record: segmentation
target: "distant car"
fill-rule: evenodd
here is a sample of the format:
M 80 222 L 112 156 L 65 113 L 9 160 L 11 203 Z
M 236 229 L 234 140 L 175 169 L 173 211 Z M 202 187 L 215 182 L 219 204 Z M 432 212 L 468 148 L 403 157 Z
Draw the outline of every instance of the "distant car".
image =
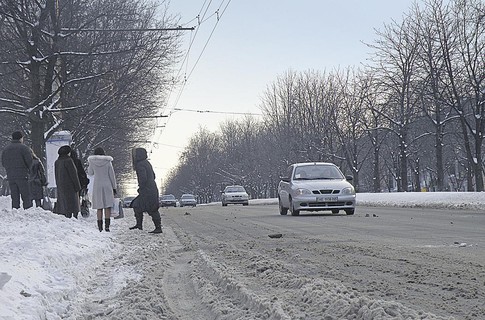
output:
M 239 185 L 234 185 L 230 186 L 226 186 L 221 196 L 222 204 L 222 206 L 226 206 L 229 204 L 242 204 L 243 206 L 247 206 L 249 202 L 249 196 L 244 187 Z
M 282 177 L 278 187 L 278 194 L 279 210 L 281 215 L 286 215 L 289 209 L 293 216 L 299 215 L 301 211 L 323 211 L 327 210 L 337 214 L 341 210 L 345 211 L 347 215 L 353 215 L 355 211 L 355 189 L 349 182 L 353 176 L 345 176 L 334 163 L 315 162 L 313 163 L 297 163 L 288 167 L 286 176 Z
M 180 207 L 189 206 L 196 207 L 197 202 L 194 195 L 190 194 L 184 194 L 179 198 Z
M 129 208 L 131 205 L 131 203 L 135 197 L 136 196 L 126 196 L 128 197 L 124 197 L 122 202 L 122 206 L 125 208 Z
M 170 194 L 168 195 L 162 195 L 159 199 L 159 205 L 162 207 L 176 207 L 177 205 L 177 201 L 174 195 Z

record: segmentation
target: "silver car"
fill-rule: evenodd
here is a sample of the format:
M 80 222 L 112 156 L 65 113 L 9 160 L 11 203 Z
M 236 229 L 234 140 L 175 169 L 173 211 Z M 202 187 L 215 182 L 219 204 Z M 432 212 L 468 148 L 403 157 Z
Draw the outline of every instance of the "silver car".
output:
M 279 210 L 281 215 L 286 215 L 289 209 L 293 216 L 299 215 L 301 211 L 330 211 L 337 214 L 341 209 L 345 211 L 347 215 L 353 215 L 355 210 L 355 200 L 356 196 L 354 187 L 349 182 L 353 178 L 350 176 L 345 177 L 338 167 L 334 163 L 314 162 L 312 163 L 297 163 L 288 167 L 286 176 L 280 178 L 281 180 L 278 186 L 278 194 Z
M 163 195 L 160 197 L 159 198 L 159 203 L 160 207 L 176 207 L 177 205 L 177 201 L 174 195 L 170 194 L 166 194 L 168 195 Z
M 227 206 L 227 204 L 241 204 L 246 207 L 249 203 L 249 196 L 245 189 L 242 186 L 238 185 L 233 185 L 231 186 L 227 186 L 222 193 L 221 198 L 222 202 L 222 206 Z
M 180 207 L 189 206 L 196 207 L 197 202 L 194 195 L 190 194 L 184 194 L 179 198 Z

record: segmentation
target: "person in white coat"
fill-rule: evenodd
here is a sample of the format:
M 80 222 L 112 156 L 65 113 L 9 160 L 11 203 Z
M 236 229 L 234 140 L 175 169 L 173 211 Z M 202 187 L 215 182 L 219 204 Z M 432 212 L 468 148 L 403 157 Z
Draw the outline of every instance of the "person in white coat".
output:
M 114 170 L 112 165 L 113 157 L 106 155 L 104 149 L 99 147 L 94 150 L 94 155 L 88 157 L 88 175 L 94 176 L 94 179 L 91 193 L 92 195 L 92 208 L 97 209 L 97 218 L 98 228 L 100 232 L 103 230 L 103 212 L 104 210 L 105 231 L 109 232 L 110 222 L 111 208 L 113 204 L 117 186 Z

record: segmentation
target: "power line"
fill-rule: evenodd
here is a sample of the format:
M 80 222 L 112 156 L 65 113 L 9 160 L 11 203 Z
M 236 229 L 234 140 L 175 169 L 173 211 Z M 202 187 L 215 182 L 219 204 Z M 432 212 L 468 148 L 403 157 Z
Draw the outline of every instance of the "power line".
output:
M 196 28 L 194 27 L 177 27 L 173 28 L 137 28 L 115 29 L 79 29 L 65 28 L 61 28 L 61 31 L 74 32 L 149 32 L 170 31 L 176 31 L 193 30 Z
M 198 113 L 210 113 L 221 114 L 240 115 L 248 115 L 261 116 L 264 115 L 259 113 L 241 112 L 231 112 L 223 111 L 205 110 L 187 109 L 177 108 L 173 108 L 174 112 L 177 111 L 197 112 Z

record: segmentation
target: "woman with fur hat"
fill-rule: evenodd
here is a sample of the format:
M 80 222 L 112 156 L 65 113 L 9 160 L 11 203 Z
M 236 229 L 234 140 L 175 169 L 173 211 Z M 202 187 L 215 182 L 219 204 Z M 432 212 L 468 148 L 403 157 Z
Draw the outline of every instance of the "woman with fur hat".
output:
M 99 147 L 94 150 L 94 155 L 88 157 L 88 175 L 94 176 L 94 180 L 91 192 L 92 196 L 92 208 L 97 209 L 97 218 L 98 228 L 100 232 L 103 230 L 103 212 L 104 210 L 105 231 L 110 232 L 110 222 L 111 208 L 113 205 L 117 187 L 114 170 L 112 165 L 113 157 L 106 155 L 104 149 Z
M 66 145 L 59 148 L 58 152 L 59 156 L 54 165 L 55 177 L 57 189 L 57 201 L 54 209 L 54 213 L 62 214 L 69 218 L 73 216 L 77 219 L 79 210 L 79 192 L 81 188 L 76 168 L 70 156 L 71 148 L 67 145 Z

